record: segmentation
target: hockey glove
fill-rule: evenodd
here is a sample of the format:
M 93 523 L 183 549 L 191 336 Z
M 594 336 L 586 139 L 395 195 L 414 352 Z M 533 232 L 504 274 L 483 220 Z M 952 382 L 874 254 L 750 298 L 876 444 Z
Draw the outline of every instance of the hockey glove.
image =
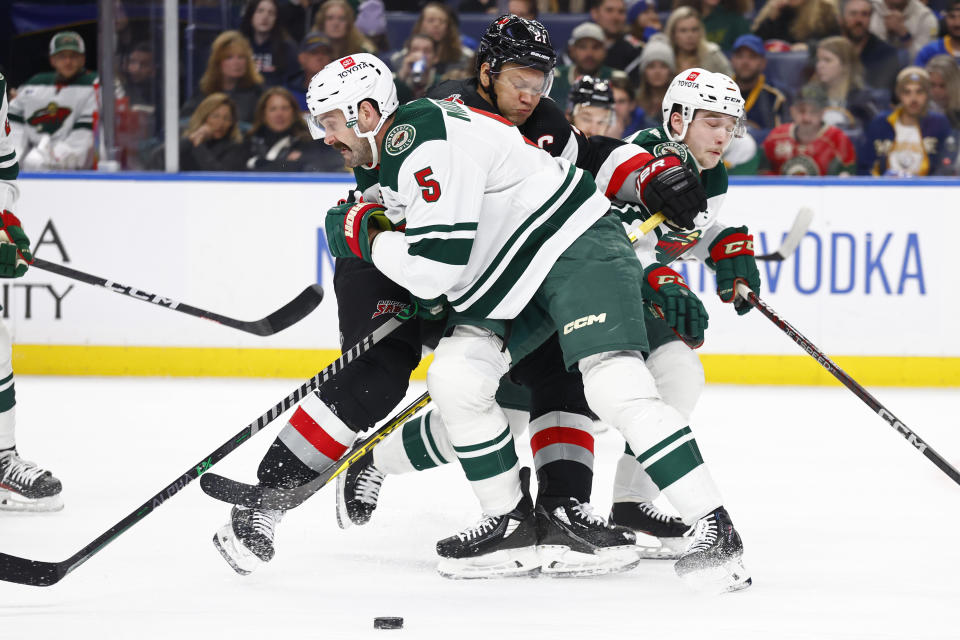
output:
M 436 298 L 428 299 L 419 298 L 411 294 L 410 296 L 412 301 L 416 306 L 416 316 L 424 320 L 442 320 L 447 316 L 449 309 L 449 305 L 445 296 L 440 296 Z
M 675 155 L 669 154 L 661 157 L 655 157 L 644 165 L 637 180 L 637 191 L 641 201 L 651 213 L 662 212 L 673 225 L 689 231 L 694 228 L 697 215 L 708 208 L 705 191 L 698 177 Z
M 385 209 L 381 205 L 369 203 L 343 203 L 328 210 L 325 221 L 325 227 L 329 248 L 333 257 L 357 257 L 372 263 L 370 239 L 368 230 L 371 226 L 384 231 L 392 230 L 392 226 L 384 213 Z
M 682 276 L 675 271 L 659 263 L 655 263 L 645 269 L 642 293 L 644 300 L 655 316 L 662 318 L 692 349 L 702 345 L 705 331 L 708 325 L 708 315 L 700 300 L 688 287 Z
M 19 220 L 11 211 L 4 210 L 0 216 L 0 277 L 9 278 L 16 278 L 24 275 L 33 260 L 29 239 L 23 230 Z
M 736 284 L 741 281 L 759 296 L 761 283 L 754 255 L 753 236 L 748 234 L 746 226 L 725 228 L 709 246 L 710 255 L 706 264 L 716 270 L 717 292 L 723 302 L 732 302 L 739 316 L 749 312 L 753 305 L 736 294 Z

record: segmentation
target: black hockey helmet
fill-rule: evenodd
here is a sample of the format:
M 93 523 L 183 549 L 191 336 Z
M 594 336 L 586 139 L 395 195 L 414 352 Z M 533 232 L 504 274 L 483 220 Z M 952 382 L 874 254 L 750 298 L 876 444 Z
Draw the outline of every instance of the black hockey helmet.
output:
M 488 63 L 493 72 L 499 72 L 504 63 L 511 62 L 536 69 L 551 75 L 558 59 L 551 43 L 548 31 L 539 21 L 522 18 L 512 14 L 505 14 L 500 16 L 491 23 L 482 37 L 476 53 L 476 70 L 478 74 L 482 63 Z
M 586 75 L 576 81 L 571 87 L 568 100 L 571 109 L 577 105 L 596 106 L 614 109 L 614 98 L 612 89 L 608 81 Z

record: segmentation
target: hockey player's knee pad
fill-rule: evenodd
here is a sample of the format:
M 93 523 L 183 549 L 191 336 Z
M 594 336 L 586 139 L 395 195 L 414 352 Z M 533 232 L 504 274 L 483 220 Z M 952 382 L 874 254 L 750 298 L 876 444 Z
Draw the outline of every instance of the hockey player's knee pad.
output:
M 479 414 L 489 413 L 495 403 L 495 395 L 501 378 L 509 368 L 509 355 L 502 351 L 502 341 L 488 330 L 462 326 L 456 328 L 454 334 L 441 340 L 434 354 L 434 358 L 427 375 L 427 383 L 430 394 L 441 410 L 448 424 L 472 419 Z
M 648 357 L 646 363 L 656 382 L 657 389 L 665 402 L 679 411 L 682 416 L 688 420 L 700 397 L 705 385 L 705 379 L 703 367 L 696 353 L 680 341 L 672 341 L 658 348 Z

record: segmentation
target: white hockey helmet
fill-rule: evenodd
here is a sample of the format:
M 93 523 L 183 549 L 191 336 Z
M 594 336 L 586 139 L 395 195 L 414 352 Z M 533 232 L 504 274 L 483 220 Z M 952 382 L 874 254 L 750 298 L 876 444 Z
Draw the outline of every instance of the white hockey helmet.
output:
M 744 100 L 737 84 L 729 77 L 721 73 L 711 72 L 701 68 L 692 68 L 683 71 L 673 79 L 666 92 L 662 105 L 662 111 L 666 135 L 673 141 L 682 141 L 697 110 L 706 110 L 734 116 L 736 122 L 733 137 L 741 137 L 745 134 L 744 110 Z M 679 134 L 674 134 L 670 125 L 670 117 L 673 112 L 679 110 L 684 124 Z
M 379 157 L 374 138 L 391 115 L 397 110 L 399 103 L 392 73 L 382 61 L 372 54 L 361 53 L 341 58 L 327 65 L 311 79 L 305 98 L 311 115 L 308 121 L 311 134 L 316 140 L 325 137 L 325 132 L 318 119 L 323 114 L 338 109 L 344 114 L 347 128 L 356 128 L 360 102 L 367 99 L 374 100 L 381 116 L 377 125 L 370 131 L 362 132 L 355 129 L 356 134 L 367 139 L 373 150 L 374 165 Z

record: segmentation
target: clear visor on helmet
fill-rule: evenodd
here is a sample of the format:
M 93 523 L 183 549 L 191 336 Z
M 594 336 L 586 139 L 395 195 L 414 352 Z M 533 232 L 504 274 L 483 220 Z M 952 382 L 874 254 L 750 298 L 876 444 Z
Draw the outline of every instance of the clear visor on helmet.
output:
M 491 72 L 495 83 L 498 79 L 512 87 L 518 93 L 524 93 L 531 96 L 545 96 L 549 94 L 553 83 L 553 73 L 543 71 L 532 66 L 520 66 L 515 63 L 508 62 L 511 66 L 498 72 Z
M 338 109 L 332 111 L 323 113 L 316 116 L 309 114 L 305 117 L 310 134 L 314 140 L 323 140 L 328 134 L 337 135 L 356 125 L 356 119 L 349 123 L 347 123 L 342 111 Z
M 746 132 L 746 123 L 744 114 L 738 117 L 730 115 L 719 115 L 714 115 L 695 117 L 695 121 L 704 123 L 703 125 L 714 128 L 724 128 L 732 138 L 741 138 Z
M 608 129 L 614 125 L 616 115 L 611 105 L 605 104 L 597 104 L 584 103 L 575 105 L 572 111 L 573 120 L 573 124 L 587 135 L 606 135 Z

